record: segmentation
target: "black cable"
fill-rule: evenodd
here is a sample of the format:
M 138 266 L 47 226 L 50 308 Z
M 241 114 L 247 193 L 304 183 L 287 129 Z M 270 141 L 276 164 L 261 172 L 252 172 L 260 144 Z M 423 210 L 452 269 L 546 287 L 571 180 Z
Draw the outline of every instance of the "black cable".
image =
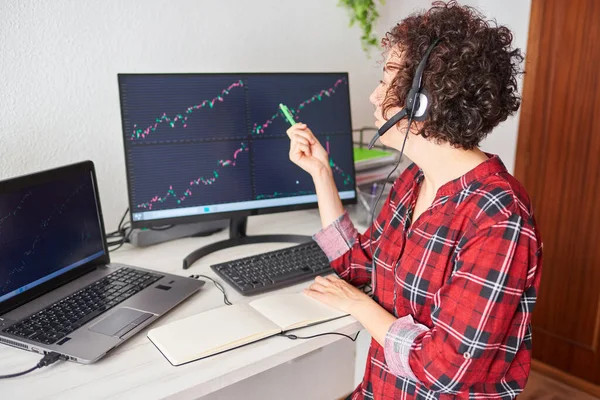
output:
M 280 336 L 286 337 L 291 340 L 304 339 L 309 339 L 327 335 L 337 335 L 345 337 L 349 339 L 354 342 L 356 341 L 361 331 L 358 331 L 354 338 L 348 335 L 336 332 L 330 332 L 324 333 L 308 336 L 297 336 L 297 335 L 281 333 Z M 224 303 L 229 306 L 233 305 L 228 299 L 224 289 L 221 284 L 212 278 L 208 276 L 199 274 L 195 274 L 188 277 L 195 279 L 203 278 L 212 281 L 215 286 L 219 290 L 223 293 L 224 299 Z
M 132 233 L 131 222 L 129 221 L 124 221 L 130 208 L 127 208 L 121 219 L 119 223 L 116 231 L 107 234 L 107 238 L 115 238 L 120 237 L 120 239 L 108 242 L 107 243 L 107 247 L 109 247 L 109 252 L 113 252 L 117 250 L 130 241 L 130 237 Z M 111 249 L 112 246 L 117 246 Z
M 50 365 L 61 359 L 61 354 L 54 352 L 50 352 L 45 355 L 35 366 L 25 371 L 17 373 L 6 375 L 0 375 L 0 379 L 5 379 L 12 378 L 24 375 L 29 373 L 37 369 L 45 367 Z
M 125 221 L 125 222 L 119 229 L 119 230 L 112 233 L 106 236 L 109 237 L 120 236 L 124 236 L 127 230 L 128 229 L 132 226 L 131 225 L 130 221 Z
M 158 227 L 153 227 L 149 228 L 150 230 L 159 231 L 164 231 L 170 229 L 175 225 L 172 224 L 170 225 L 169 225 Z
M 340 333 L 334 332 L 323 333 L 309 336 L 299 336 L 291 334 L 287 334 L 281 333 L 280 336 L 286 337 L 291 340 L 302 339 L 309 339 L 321 336 L 330 335 L 339 335 L 347 338 L 353 341 L 356 341 L 360 333 L 360 330 L 353 339 L 351 336 Z M 229 306 L 234 305 L 229 300 L 223 287 L 219 282 L 208 276 L 200 274 L 195 274 L 188 277 L 195 279 L 203 278 L 212 281 L 215 286 L 218 290 L 222 292 L 224 297 L 224 303 Z
M 108 238 L 113 238 L 119 236 L 121 236 L 121 233 L 117 231 L 115 231 L 110 233 L 109 233 L 105 236 Z
M 109 252 L 113 252 L 117 250 L 122 247 L 125 243 L 125 242 L 123 239 L 118 245 L 118 246 L 112 249 L 109 249 Z
M 405 136 L 401 150 L 399 159 L 396 165 L 388 175 L 385 180 L 381 192 L 378 197 L 371 213 L 370 233 L 369 244 L 372 261 L 371 265 L 372 267 L 372 271 L 374 271 L 375 265 L 375 259 L 373 251 L 373 231 L 375 227 L 373 226 L 374 222 L 374 216 L 377 205 L 381 197 L 385 190 L 385 187 L 390 177 L 398 167 L 402 160 L 404 150 L 406 142 L 410 132 L 410 127 L 412 123 L 414 112 L 414 107 L 411 111 Z
M 128 206 L 122 217 L 118 225 L 118 227 L 119 231 L 122 227 L 124 221 L 126 217 L 128 212 L 129 212 L 129 208 Z
M 337 335 L 342 336 L 349 339 L 354 342 L 356 341 L 360 333 L 360 331 L 358 331 L 354 338 L 348 335 L 336 332 L 329 332 L 308 336 L 299 336 L 291 334 L 287 334 L 283 333 L 279 334 L 279 335 L 287 338 L 292 340 L 303 339 L 308 339 L 329 335 Z
M 108 242 L 109 252 L 113 252 L 117 250 L 123 246 L 126 243 L 124 239 L 121 240 L 117 242 L 109 243 Z M 117 246 L 113 248 L 109 248 L 112 246 Z
M 111 242 L 107 242 L 107 246 L 109 247 L 109 252 L 113 252 L 117 250 L 123 246 L 124 244 L 129 242 L 132 231 L 132 229 L 130 229 L 124 236 L 122 239 L 115 241 Z M 110 249 L 111 246 L 118 246 L 115 248 Z
M 123 241 L 122 237 L 121 239 L 113 241 L 107 241 L 107 246 L 112 246 L 120 244 L 123 242 Z
M 207 279 L 213 282 L 213 283 L 217 289 L 223 293 L 224 299 L 224 303 L 229 306 L 233 305 L 228 298 L 226 294 L 225 290 L 221 284 L 212 278 L 205 275 L 191 275 L 188 277 L 196 279 L 202 278 Z
M 5 379 L 17 377 L 24 375 L 33 371 L 39 368 L 37 365 L 25 371 L 17 373 L 6 375 L 0 375 L 0 379 Z
M 380 194 L 379 195 L 371 212 L 371 217 L 370 228 L 371 226 L 370 235 L 370 251 L 372 258 L 372 269 L 374 266 L 373 247 L 373 231 L 375 227 L 373 226 L 375 217 L 374 217 L 378 202 L 379 202 L 385 190 L 385 187 L 388 181 L 399 165 L 402 161 L 402 156 L 404 149 L 404 145 L 406 142 L 406 138 L 405 138 L 399 160 L 396 165 L 388 175 L 385 180 Z
M 129 212 L 129 207 L 128 207 L 121 218 L 116 231 L 111 232 L 106 235 L 107 237 L 124 236 L 124 231 L 123 233 L 124 226 L 123 224 L 128 212 Z
M 126 237 L 121 239 L 116 241 L 111 242 L 107 242 L 107 247 L 109 247 L 109 252 L 113 252 L 117 250 L 123 246 L 127 241 Z M 118 246 L 111 249 L 112 246 Z

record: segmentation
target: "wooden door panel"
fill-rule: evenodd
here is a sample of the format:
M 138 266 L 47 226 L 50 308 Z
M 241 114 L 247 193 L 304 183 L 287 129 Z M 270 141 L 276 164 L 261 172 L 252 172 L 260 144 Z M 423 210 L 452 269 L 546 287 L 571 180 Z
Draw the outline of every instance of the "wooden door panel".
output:
M 533 315 L 534 339 L 534 357 L 545 363 L 600 385 L 600 27 L 600 0 L 533 0 L 532 5 L 523 99 L 515 171 L 515 175 L 526 187 L 531 197 L 544 244 L 542 281 L 537 305 Z

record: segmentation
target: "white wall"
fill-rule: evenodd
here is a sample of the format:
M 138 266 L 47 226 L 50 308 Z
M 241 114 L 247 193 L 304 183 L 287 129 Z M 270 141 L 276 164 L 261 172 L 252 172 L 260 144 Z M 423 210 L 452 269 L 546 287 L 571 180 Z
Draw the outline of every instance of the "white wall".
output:
M 368 96 L 380 77 L 378 58 L 368 59 L 361 50 L 359 29 L 348 27 L 348 14 L 333 0 L 303 0 L 301 4 L 295 1 L 265 0 L 188 0 L 100 1 L 64 0 L 40 1 L 2 0 L 0 7 L 0 179 L 84 159 L 92 159 L 96 164 L 107 229 L 113 230 L 127 205 L 126 182 L 116 73 L 128 72 L 349 71 L 353 124 L 357 127 L 372 124 L 372 108 L 368 102 Z
M 296 1 L 260 0 L 247 1 L 235 0 L 120 1 L 116 0 L 94 1 L 61 0 L 47 1 L 8 1 L 0 2 L 0 179 L 84 159 L 92 159 L 97 166 L 107 229 L 113 229 L 127 204 L 125 175 L 116 74 L 122 72 L 349 71 L 354 128 L 372 124 L 372 108 L 367 98 L 380 76 L 380 57 L 375 50 L 369 60 L 361 50 L 358 28 L 349 28 L 347 12 L 338 6 L 336 0 L 305 0 L 300 7 Z M 463 2 L 481 8 L 486 14 L 513 29 L 516 46 L 526 49 L 530 0 L 469 0 Z M 499 154 L 511 172 L 514 164 L 518 115 L 501 124 L 484 143 L 484 149 Z M 389 27 L 415 10 L 427 8 L 431 2 L 424 0 L 389 0 L 382 9 L 377 33 L 380 37 Z
M 496 19 L 499 25 L 505 25 L 514 33 L 513 46 L 520 49 L 526 55 L 529 25 L 531 0 L 505 0 L 501 1 L 493 0 L 474 0 L 467 3 L 479 8 L 486 16 Z M 510 173 L 513 173 L 514 169 L 520 112 L 520 108 L 517 113 L 502 123 L 487 137 L 482 146 L 483 150 L 498 154 L 504 162 Z M 519 93 L 522 93 L 523 81 L 522 76 L 518 79 L 519 89 Z M 524 61 L 522 65 L 524 68 Z

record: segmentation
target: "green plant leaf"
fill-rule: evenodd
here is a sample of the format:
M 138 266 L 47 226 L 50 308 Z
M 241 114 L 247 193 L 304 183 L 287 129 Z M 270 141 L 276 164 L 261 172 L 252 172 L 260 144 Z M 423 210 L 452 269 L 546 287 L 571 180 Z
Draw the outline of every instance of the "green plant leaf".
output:
M 361 40 L 362 47 L 369 58 L 371 47 L 377 48 L 378 40 L 373 33 L 373 28 L 379 16 L 379 14 L 376 8 L 375 0 L 339 0 L 337 5 L 347 9 L 350 17 L 349 27 L 352 27 L 356 22 L 362 31 Z M 385 0 L 379 0 L 380 4 L 385 4 Z

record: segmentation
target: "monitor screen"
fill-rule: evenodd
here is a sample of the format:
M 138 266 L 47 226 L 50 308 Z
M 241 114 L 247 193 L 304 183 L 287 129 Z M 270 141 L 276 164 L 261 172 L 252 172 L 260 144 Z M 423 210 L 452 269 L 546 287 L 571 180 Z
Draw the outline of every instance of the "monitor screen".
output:
M 104 255 L 104 245 L 99 213 L 97 209 L 95 189 L 91 171 L 80 171 L 73 174 L 31 185 L 23 185 L 17 190 L 7 190 L 4 183 L 0 185 L 0 302 L 7 300 Z
M 290 126 L 279 109 L 280 102 L 288 107 L 296 120 L 308 124 L 329 154 L 336 186 L 344 203 L 356 201 L 349 91 L 347 73 L 262 73 L 258 74 L 118 74 L 131 215 L 133 226 L 138 227 L 205 219 L 226 218 L 230 215 L 246 215 L 315 207 L 317 202 L 313 181 L 309 175 L 289 160 L 289 140 L 285 132 Z

